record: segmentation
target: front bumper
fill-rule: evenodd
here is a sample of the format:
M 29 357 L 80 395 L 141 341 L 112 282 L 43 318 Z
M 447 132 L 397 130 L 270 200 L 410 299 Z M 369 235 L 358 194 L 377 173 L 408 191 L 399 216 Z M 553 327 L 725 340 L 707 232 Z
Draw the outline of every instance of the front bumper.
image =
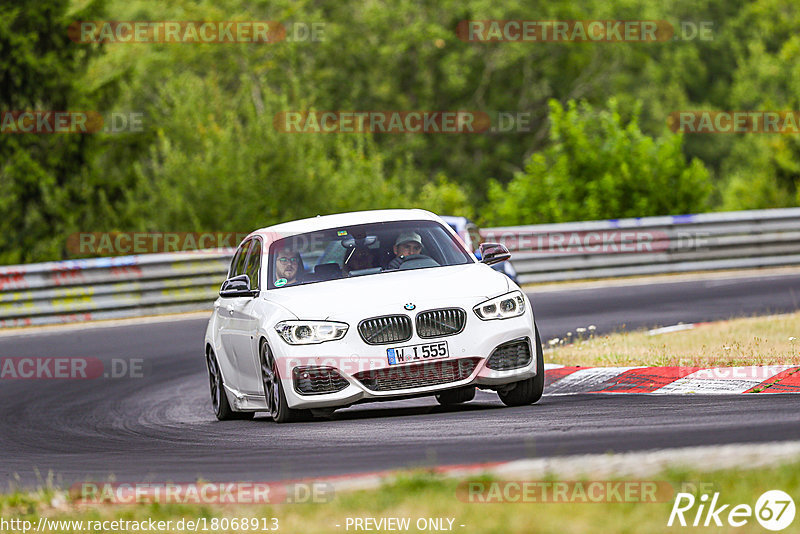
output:
M 289 407 L 298 409 L 343 407 L 359 402 L 429 394 L 468 385 L 493 388 L 532 377 L 537 374 L 536 345 L 533 317 L 529 308 L 522 316 L 505 320 L 481 321 L 469 310 L 465 329 L 457 335 L 422 340 L 415 333 L 406 342 L 375 345 L 366 345 L 352 325 L 344 339 L 315 345 L 297 346 L 289 345 L 279 339 L 272 342 L 273 353 L 276 358 Z M 300 367 L 334 369 L 347 384 L 343 389 L 330 393 L 303 394 L 295 388 L 295 369 Z M 439 342 L 447 342 L 449 358 L 389 366 L 387 348 Z M 530 345 L 531 360 L 522 367 L 504 371 L 493 370 L 486 366 L 489 357 L 498 346 L 521 338 L 528 338 Z M 380 382 L 369 378 L 390 376 L 393 380 L 389 390 L 385 389 L 388 381 Z M 426 369 L 414 368 L 424 364 Z

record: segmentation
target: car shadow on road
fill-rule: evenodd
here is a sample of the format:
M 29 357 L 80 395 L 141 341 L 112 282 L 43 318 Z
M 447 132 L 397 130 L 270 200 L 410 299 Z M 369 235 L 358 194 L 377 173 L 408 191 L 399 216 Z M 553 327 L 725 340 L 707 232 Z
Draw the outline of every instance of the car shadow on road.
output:
M 298 422 L 297 424 L 310 423 L 319 423 L 339 421 L 409 417 L 419 417 L 427 415 L 435 416 L 449 414 L 455 415 L 478 412 L 488 412 L 505 409 L 502 405 L 485 402 L 473 402 L 465 404 L 451 406 L 433 405 L 389 406 L 380 406 L 392 402 L 403 402 L 401 401 L 388 401 L 384 403 L 371 403 L 368 408 L 363 404 L 359 404 L 338 410 L 329 416 L 315 417 L 311 420 Z M 254 420 L 272 423 L 271 418 L 265 414 L 258 414 Z
M 330 420 L 349 420 L 375 418 L 398 417 L 429 415 L 456 414 L 460 414 L 474 412 L 482 412 L 500 409 L 504 407 L 497 405 L 477 402 L 451 406 L 434 405 L 401 407 L 382 407 L 378 405 L 373 405 L 368 408 L 359 407 L 356 409 L 346 409 L 335 412 L 330 418 Z

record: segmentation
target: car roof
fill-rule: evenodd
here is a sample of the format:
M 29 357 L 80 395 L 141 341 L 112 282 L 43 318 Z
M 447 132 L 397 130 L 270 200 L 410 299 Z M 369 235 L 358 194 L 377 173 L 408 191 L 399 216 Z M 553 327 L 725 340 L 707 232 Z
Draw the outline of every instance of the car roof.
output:
M 260 235 L 270 241 L 308 232 L 333 228 L 363 224 L 385 222 L 409 220 L 428 220 L 441 222 L 438 216 L 428 211 L 420 209 L 388 209 L 384 210 L 375 210 L 352 212 L 320 216 L 281 223 L 276 225 L 262 228 L 251 233 L 249 237 L 255 235 Z

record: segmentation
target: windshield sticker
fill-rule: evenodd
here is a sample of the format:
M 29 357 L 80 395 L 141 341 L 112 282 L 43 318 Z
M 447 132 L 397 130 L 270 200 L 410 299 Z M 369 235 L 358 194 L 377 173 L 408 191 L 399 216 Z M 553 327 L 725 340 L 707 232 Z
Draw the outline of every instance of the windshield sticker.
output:
M 279 278 L 274 282 L 275 287 L 281 287 L 287 284 L 288 280 L 285 278 Z
M 337 236 L 341 237 L 344 236 L 345 236 L 349 233 L 345 230 L 341 230 L 337 232 Z

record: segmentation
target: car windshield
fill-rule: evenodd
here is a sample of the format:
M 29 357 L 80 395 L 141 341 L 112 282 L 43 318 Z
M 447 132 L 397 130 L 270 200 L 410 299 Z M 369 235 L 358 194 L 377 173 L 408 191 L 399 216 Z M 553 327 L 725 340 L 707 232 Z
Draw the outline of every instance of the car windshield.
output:
M 441 225 L 433 221 L 396 221 L 340 227 L 301 234 L 277 240 L 270 245 L 268 284 L 269 289 L 354 277 L 388 273 L 405 270 L 431 268 L 469 263 L 473 261 L 470 256 L 450 233 Z

